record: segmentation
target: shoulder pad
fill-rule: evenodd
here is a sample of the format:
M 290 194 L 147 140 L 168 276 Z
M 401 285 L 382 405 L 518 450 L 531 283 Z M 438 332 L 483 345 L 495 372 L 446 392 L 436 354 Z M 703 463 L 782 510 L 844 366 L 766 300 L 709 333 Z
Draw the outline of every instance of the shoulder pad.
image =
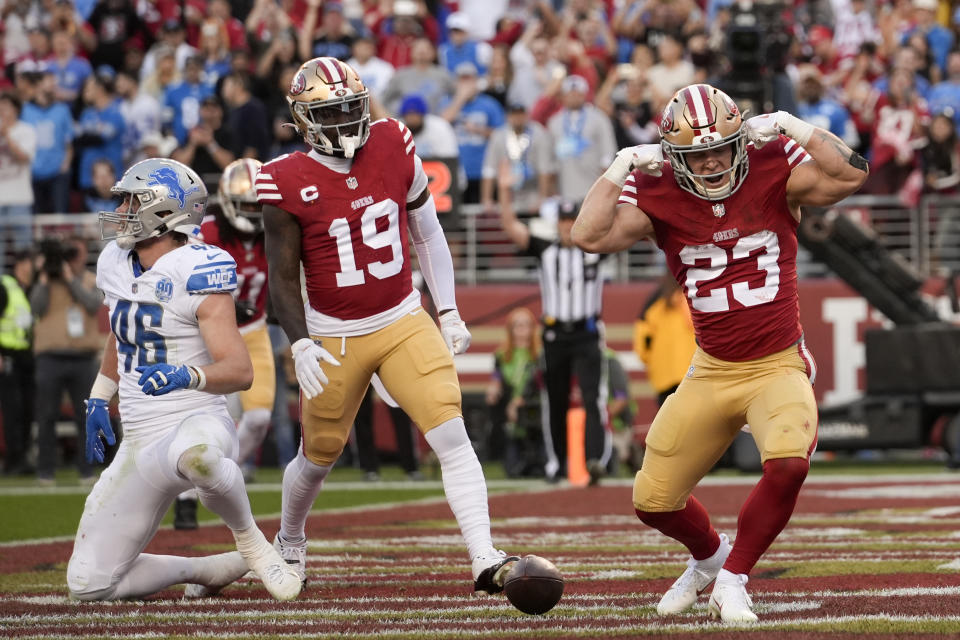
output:
M 191 295 L 198 295 L 234 291 L 237 287 L 236 261 L 225 251 L 217 247 L 204 244 L 190 244 L 183 249 L 186 254 L 184 267 L 186 271 L 186 292 Z

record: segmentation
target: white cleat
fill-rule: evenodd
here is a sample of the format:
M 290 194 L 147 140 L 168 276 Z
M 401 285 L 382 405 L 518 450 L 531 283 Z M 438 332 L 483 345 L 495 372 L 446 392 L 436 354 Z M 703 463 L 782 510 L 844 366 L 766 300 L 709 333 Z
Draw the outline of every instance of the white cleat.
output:
M 307 543 L 306 539 L 299 543 L 291 543 L 286 541 L 278 531 L 274 539 L 273 545 L 283 560 L 296 571 L 302 586 L 306 586 L 306 559 Z
M 715 580 L 732 548 L 727 534 L 720 534 L 720 545 L 714 555 L 709 558 L 698 561 L 691 557 L 688 561 L 688 567 L 663 596 L 657 606 L 657 614 L 662 615 L 669 615 L 678 614 L 691 608 L 699 597 Z
M 721 619 L 726 624 L 746 624 L 758 622 L 758 618 L 752 610 L 753 603 L 745 588 L 748 581 L 748 576 L 744 574 L 733 574 L 724 570 L 717 578 L 709 603 L 708 612 L 712 617 Z
M 507 575 L 515 563 L 521 559 L 517 556 L 511 556 L 500 550 L 493 549 L 487 554 L 474 558 L 472 562 L 472 571 L 474 578 L 474 592 L 501 593 Z
M 292 600 L 298 596 L 302 588 L 302 583 L 295 567 L 286 563 L 278 552 L 266 539 L 255 525 L 241 532 L 234 532 L 238 550 L 241 554 L 249 567 L 263 584 L 268 591 L 275 599 L 283 601 Z
M 186 584 L 183 599 L 192 599 L 216 596 L 224 587 L 243 577 L 248 571 L 247 563 L 239 553 L 235 551 L 197 559 L 205 564 L 205 579 L 204 584 Z

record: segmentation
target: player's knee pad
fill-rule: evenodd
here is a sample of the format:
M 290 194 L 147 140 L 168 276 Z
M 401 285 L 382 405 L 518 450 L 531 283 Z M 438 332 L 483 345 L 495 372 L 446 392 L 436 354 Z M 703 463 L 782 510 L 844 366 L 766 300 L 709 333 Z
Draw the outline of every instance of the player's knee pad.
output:
M 792 457 L 767 460 L 763 465 L 763 475 L 765 483 L 779 487 L 784 495 L 789 496 L 798 494 L 809 470 L 809 461 L 805 458 Z
M 220 466 L 225 454 L 217 446 L 206 444 L 200 444 L 189 448 L 181 454 L 177 464 L 177 470 L 196 486 L 202 489 L 212 487 L 218 483 L 221 470 Z
M 114 581 L 110 578 L 114 574 L 113 568 L 98 567 L 87 559 L 75 553 L 70 558 L 67 569 L 67 584 L 71 598 L 82 601 L 102 601 L 112 599 L 118 580 Z
M 311 434 L 307 439 L 304 449 L 304 454 L 307 460 L 319 466 L 332 466 L 340 456 L 348 440 L 349 433 L 345 431 L 341 432 L 330 431 L 328 432 Z
M 633 489 L 633 504 L 636 511 L 641 512 L 665 512 L 676 511 L 682 508 L 687 496 L 671 495 L 664 483 L 655 481 L 652 477 L 641 469 L 636 474 Z
M 458 417 L 449 420 L 432 429 L 425 434 L 425 438 L 442 465 L 446 462 L 451 463 L 456 461 L 465 455 L 476 457 L 462 418 Z

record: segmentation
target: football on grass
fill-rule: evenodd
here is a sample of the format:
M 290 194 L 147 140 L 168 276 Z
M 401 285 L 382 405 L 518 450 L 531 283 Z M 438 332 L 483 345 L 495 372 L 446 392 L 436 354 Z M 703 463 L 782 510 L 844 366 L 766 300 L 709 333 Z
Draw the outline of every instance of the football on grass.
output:
M 564 580 L 557 568 L 549 561 L 536 555 L 527 555 L 513 565 L 504 583 L 504 592 L 513 606 L 524 613 L 537 615 L 545 613 L 552 609 L 561 598 L 564 588 Z

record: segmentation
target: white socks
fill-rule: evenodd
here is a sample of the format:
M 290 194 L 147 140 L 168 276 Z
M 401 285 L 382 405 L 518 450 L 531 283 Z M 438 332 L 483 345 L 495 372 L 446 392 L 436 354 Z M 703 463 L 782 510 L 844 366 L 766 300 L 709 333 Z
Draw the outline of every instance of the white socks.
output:
M 462 532 L 471 559 L 489 553 L 493 547 L 491 536 L 486 484 L 482 469 L 467 434 L 462 417 L 456 417 L 425 433 L 425 438 L 437 456 L 441 466 L 442 478 L 446 498 Z
M 194 447 L 185 451 L 178 462 L 178 470 L 195 485 L 199 499 L 209 510 L 220 516 L 230 529 L 235 531 L 249 528 L 254 522 L 241 471 L 235 462 L 225 457 L 220 449 L 214 446 L 209 445 L 202 447 Z
M 306 459 L 301 449 L 285 469 L 283 479 L 281 533 L 285 541 L 297 543 L 305 539 L 305 521 L 322 487 L 323 482 L 332 467 L 318 465 Z

